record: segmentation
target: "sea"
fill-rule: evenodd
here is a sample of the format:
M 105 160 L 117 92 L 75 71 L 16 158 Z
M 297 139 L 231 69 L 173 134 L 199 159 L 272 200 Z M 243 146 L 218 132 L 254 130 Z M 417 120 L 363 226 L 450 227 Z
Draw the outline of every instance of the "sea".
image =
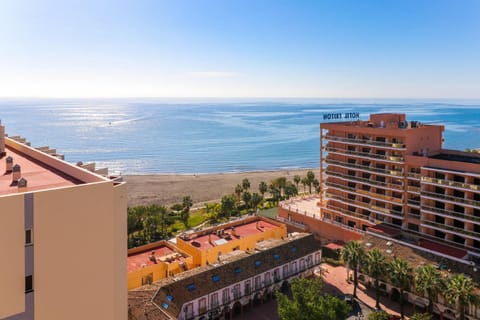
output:
M 96 162 L 98 167 L 109 167 L 111 174 L 195 174 L 297 169 L 319 167 L 320 149 L 319 123 L 329 121 L 325 115 L 333 113 L 358 113 L 360 120 L 367 120 L 370 113 L 405 113 L 408 121 L 415 120 L 427 124 L 441 124 L 445 126 L 444 139 L 444 148 L 463 150 L 467 148 L 480 148 L 480 101 L 460 100 L 377 100 L 305 99 L 239 99 L 235 100 L 207 99 L 69 99 L 1 99 L 0 104 L 0 118 L 10 136 L 20 135 L 26 138 L 34 147 L 49 146 L 65 156 L 65 160 L 71 162 Z

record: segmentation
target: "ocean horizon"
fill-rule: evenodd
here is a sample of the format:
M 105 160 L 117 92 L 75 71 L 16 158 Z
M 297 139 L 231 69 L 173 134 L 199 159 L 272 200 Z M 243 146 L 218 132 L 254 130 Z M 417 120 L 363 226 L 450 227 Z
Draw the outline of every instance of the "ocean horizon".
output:
M 30 141 L 33 147 L 49 146 L 65 156 L 67 162 L 96 162 L 98 167 L 108 167 L 113 174 L 195 174 L 287 170 L 319 167 L 320 149 L 319 124 L 325 121 L 323 115 L 331 113 L 358 113 L 361 120 L 368 119 L 369 114 L 390 112 L 405 113 L 409 121 L 414 120 L 427 124 L 441 124 L 445 126 L 443 148 L 461 150 L 468 148 L 480 148 L 480 100 L 416 99 L 266 99 L 209 99 L 203 98 L 181 99 L 143 99 L 0 99 L 0 118 L 10 136 L 20 135 Z

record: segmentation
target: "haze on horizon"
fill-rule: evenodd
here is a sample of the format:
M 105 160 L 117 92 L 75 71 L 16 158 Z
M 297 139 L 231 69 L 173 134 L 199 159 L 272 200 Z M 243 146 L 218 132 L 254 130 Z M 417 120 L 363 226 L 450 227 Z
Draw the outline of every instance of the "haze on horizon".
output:
M 232 0 L 120 1 L 4 0 L 0 12 L 0 97 L 118 98 L 125 97 L 197 97 L 244 98 L 257 97 L 340 98 L 427 98 L 480 99 L 480 1 L 473 0 L 337 1 Z

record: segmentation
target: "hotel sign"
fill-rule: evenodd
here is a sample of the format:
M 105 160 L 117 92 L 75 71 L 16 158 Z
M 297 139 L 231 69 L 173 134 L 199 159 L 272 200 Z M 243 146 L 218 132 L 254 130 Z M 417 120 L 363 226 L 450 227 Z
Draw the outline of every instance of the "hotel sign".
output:
M 344 113 L 331 113 L 323 114 L 323 120 L 337 120 L 346 119 L 350 120 L 353 119 L 358 120 L 359 118 L 359 112 L 346 112 Z

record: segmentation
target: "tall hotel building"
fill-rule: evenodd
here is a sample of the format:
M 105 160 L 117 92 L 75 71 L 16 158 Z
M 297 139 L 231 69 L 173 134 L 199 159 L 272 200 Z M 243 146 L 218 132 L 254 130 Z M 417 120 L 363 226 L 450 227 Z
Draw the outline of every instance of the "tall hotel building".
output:
M 307 221 L 298 213 L 288 212 L 288 219 L 301 223 L 311 225 L 311 229 L 319 229 L 321 224 L 329 235 L 341 235 L 343 240 L 358 238 L 368 230 L 383 232 L 393 237 L 401 237 L 420 246 L 435 250 L 442 246 L 444 252 L 462 259 L 480 257 L 480 154 L 442 149 L 444 127 L 440 125 L 427 125 L 414 121 L 408 122 L 404 114 L 372 114 L 368 121 L 355 121 L 328 123 L 321 123 L 321 179 L 322 191 L 320 201 L 320 214 L 318 218 Z M 342 232 L 327 232 L 325 224 Z M 279 215 L 287 220 L 287 214 L 281 210 Z
M 46 148 L 35 149 L 20 141 L 5 137 L 5 128 L 0 124 L 0 319 L 14 320 L 52 320 L 79 319 L 127 320 L 126 213 L 127 198 L 125 184 L 102 176 L 77 165 L 72 165 L 49 153 L 55 152 Z

